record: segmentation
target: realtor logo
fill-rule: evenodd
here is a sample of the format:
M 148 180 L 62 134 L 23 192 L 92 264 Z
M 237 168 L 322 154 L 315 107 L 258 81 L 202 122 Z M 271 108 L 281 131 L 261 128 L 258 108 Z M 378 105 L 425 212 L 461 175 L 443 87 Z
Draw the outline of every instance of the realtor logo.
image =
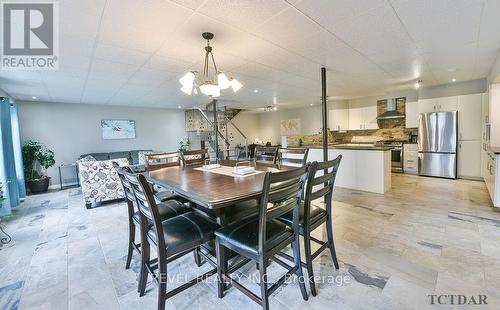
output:
M 2 38 L 1 69 L 12 70 L 53 70 L 58 69 L 58 10 L 57 3 L 52 2 L 28 1 L 18 2 L 6 1 L 1 4 L 2 28 Z

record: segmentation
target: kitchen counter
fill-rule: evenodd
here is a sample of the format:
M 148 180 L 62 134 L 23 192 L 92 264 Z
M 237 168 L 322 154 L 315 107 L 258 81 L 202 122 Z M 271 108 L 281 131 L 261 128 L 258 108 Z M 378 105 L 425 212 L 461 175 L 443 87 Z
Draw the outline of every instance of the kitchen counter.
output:
M 336 149 L 357 150 L 378 151 L 387 151 L 392 149 L 392 147 L 384 146 L 377 146 L 370 144 L 365 145 L 353 144 L 331 144 L 327 146 L 330 149 Z M 322 149 L 322 146 L 303 146 L 305 147 L 317 149 Z
M 367 145 L 368 146 L 348 145 L 330 145 L 328 148 L 328 160 L 336 159 L 337 156 L 342 155 L 342 158 L 335 182 L 335 186 L 364 191 L 383 194 L 391 188 L 391 147 Z M 309 148 L 308 161 L 311 162 L 316 161 L 323 162 L 323 147 L 313 146 Z
M 498 147 L 490 146 L 489 148 L 491 151 L 492 152 L 495 154 L 500 154 L 500 147 Z

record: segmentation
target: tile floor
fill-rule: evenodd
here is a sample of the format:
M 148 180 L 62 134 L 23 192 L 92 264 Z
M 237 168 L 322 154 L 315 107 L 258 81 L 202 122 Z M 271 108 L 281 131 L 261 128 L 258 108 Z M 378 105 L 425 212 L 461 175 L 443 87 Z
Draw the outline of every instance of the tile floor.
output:
M 334 227 L 336 246 L 342 268 L 334 272 L 328 252 L 315 261 L 315 273 L 324 280 L 318 286 L 318 296 L 303 301 L 296 283 L 292 281 L 274 293 L 271 302 L 271 309 L 413 309 L 454 308 L 430 304 L 430 294 L 464 295 L 468 298 L 482 294 L 487 296 L 488 305 L 479 306 L 480 309 L 500 309 L 500 214 L 489 207 L 489 200 L 484 183 L 475 181 L 434 179 L 403 175 L 393 175 L 393 189 L 383 195 L 336 188 L 334 200 Z M 110 204 L 86 211 L 78 188 L 29 197 L 5 224 L 13 239 L 11 243 L 0 248 L 0 309 L 154 309 L 156 304 L 156 286 L 150 283 L 146 296 L 139 298 L 136 292 L 136 280 L 138 272 L 138 256 L 134 257 L 133 268 L 124 270 L 127 238 L 126 209 L 123 203 Z M 168 309 L 260 309 L 257 305 L 235 289 L 231 289 L 222 300 L 217 298 L 215 276 L 170 299 L 167 304 Z M 168 269 L 174 274 L 189 276 L 207 270 L 208 266 L 195 267 L 192 255 L 188 255 Z M 239 275 L 256 275 L 256 269 L 248 264 Z M 283 269 L 271 263 L 271 278 L 275 278 Z

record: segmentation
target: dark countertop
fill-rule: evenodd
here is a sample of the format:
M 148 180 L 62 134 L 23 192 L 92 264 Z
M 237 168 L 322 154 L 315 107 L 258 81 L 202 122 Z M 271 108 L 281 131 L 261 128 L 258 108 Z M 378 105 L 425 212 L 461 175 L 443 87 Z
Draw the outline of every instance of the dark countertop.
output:
M 492 152 L 496 154 L 500 154 L 500 147 L 490 146 L 489 148 L 491 151 Z
M 341 144 L 333 145 L 331 144 L 327 147 L 330 149 L 339 149 L 354 150 L 358 150 L 379 151 L 388 151 L 392 149 L 392 147 L 384 146 L 376 146 L 369 144 L 365 145 L 367 146 L 361 145 L 349 145 Z M 322 149 L 322 146 L 303 146 L 305 147 L 318 149 Z

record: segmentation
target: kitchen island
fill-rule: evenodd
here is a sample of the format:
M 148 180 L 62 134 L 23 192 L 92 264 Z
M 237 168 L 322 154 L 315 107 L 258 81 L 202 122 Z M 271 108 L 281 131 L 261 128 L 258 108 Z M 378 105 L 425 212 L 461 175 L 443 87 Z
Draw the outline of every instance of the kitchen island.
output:
M 342 145 L 330 145 L 328 148 L 328 160 L 335 159 L 338 155 L 342 155 L 342 159 L 336 179 L 335 186 L 358 190 L 383 194 L 391 188 L 391 147 L 367 145 L 344 144 Z M 309 146 L 308 162 L 318 161 L 319 162 L 323 161 L 323 151 L 322 147 L 316 146 Z

